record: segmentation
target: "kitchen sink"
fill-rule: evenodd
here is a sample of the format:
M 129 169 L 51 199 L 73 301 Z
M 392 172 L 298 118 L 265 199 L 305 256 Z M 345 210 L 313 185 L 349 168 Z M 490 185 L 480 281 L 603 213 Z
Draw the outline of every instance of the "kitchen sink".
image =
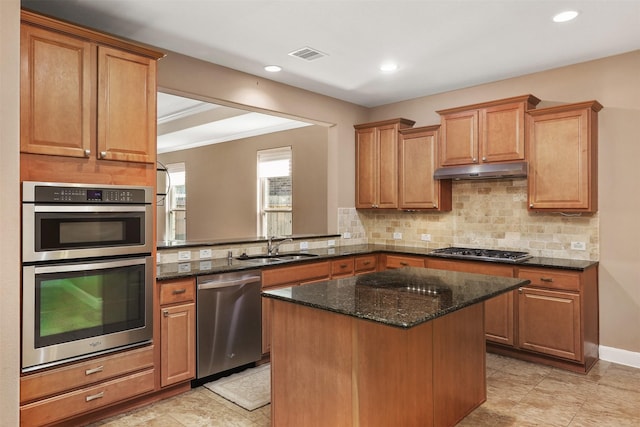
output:
M 311 258 L 318 256 L 317 254 L 306 253 L 302 252 L 296 253 L 285 253 L 274 255 L 254 255 L 252 256 L 242 255 L 236 258 L 236 259 L 263 265 L 284 262 L 304 259 Z

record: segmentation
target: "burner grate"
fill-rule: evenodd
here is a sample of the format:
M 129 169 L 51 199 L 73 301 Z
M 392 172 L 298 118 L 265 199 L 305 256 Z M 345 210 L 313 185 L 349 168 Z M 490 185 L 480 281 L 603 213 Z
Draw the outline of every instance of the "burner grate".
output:
M 446 247 L 448 248 L 437 249 L 431 252 L 432 255 L 447 257 L 459 258 L 478 259 L 498 261 L 517 262 L 523 261 L 532 257 L 527 252 L 498 250 L 457 247 Z

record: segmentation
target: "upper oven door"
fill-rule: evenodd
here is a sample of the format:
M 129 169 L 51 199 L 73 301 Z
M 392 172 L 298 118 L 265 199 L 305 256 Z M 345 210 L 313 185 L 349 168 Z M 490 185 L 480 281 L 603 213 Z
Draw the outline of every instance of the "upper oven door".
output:
M 153 248 L 153 205 L 63 205 L 23 203 L 23 262 L 36 262 L 77 258 L 99 257 L 151 253 Z

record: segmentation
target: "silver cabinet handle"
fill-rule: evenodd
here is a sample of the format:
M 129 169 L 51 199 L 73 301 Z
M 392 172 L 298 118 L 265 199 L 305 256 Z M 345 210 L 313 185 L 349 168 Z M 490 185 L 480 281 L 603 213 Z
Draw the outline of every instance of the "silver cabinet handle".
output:
M 523 292 L 523 288 L 519 288 L 518 291 L 519 294 L 522 294 Z
M 542 282 L 553 282 L 553 278 L 549 278 L 541 277 L 540 280 Z
M 186 288 L 182 288 L 184 289 L 174 289 L 172 292 L 173 295 L 177 295 L 186 293 Z
M 104 370 L 104 366 L 100 365 L 102 366 L 100 366 L 90 369 L 85 370 L 85 375 L 90 375 L 101 372 Z
M 89 149 L 85 149 L 84 152 L 85 157 L 89 157 L 91 155 L 91 151 Z
M 104 396 L 104 391 L 103 391 L 96 394 L 88 396 L 85 397 L 85 401 L 88 402 L 98 399 L 103 398 Z
M 100 153 L 100 157 L 101 159 L 105 159 L 107 156 L 107 152 L 105 151 L 101 151 Z

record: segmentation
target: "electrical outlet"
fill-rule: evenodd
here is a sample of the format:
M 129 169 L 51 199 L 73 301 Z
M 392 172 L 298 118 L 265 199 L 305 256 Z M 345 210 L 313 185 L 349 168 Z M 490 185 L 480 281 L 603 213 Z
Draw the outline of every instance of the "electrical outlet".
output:
M 334 247 L 336 243 L 335 240 L 328 240 L 327 245 L 329 247 Z
M 579 242 L 575 241 L 577 242 L 571 242 L 571 249 L 574 250 L 578 250 L 582 251 L 586 250 L 586 243 L 584 242 Z
M 300 242 L 300 250 L 308 250 L 309 248 L 309 243 L 305 241 L 306 242 Z
M 199 258 L 202 259 L 211 258 L 212 256 L 212 250 L 210 249 L 201 249 L 199 252 Z
M 178 260 L 190 260 L 191 258 L 191 252 L 189 251 L 179 251 L 178 254 Z
M 393 239 L 398 240 L 402 239 L 402 233 L 398 232 L 394 232 L 393 235 Z
M 351 237 L 351 233 L 349 232 L 344 232 L 343 234 L 343 238 L 346 239 L 350 239 Z
M 431 241 L 431 235 L 429 234 L 421 234 L 421 240 L 423 241 L 427 241 L 427 242 Z

